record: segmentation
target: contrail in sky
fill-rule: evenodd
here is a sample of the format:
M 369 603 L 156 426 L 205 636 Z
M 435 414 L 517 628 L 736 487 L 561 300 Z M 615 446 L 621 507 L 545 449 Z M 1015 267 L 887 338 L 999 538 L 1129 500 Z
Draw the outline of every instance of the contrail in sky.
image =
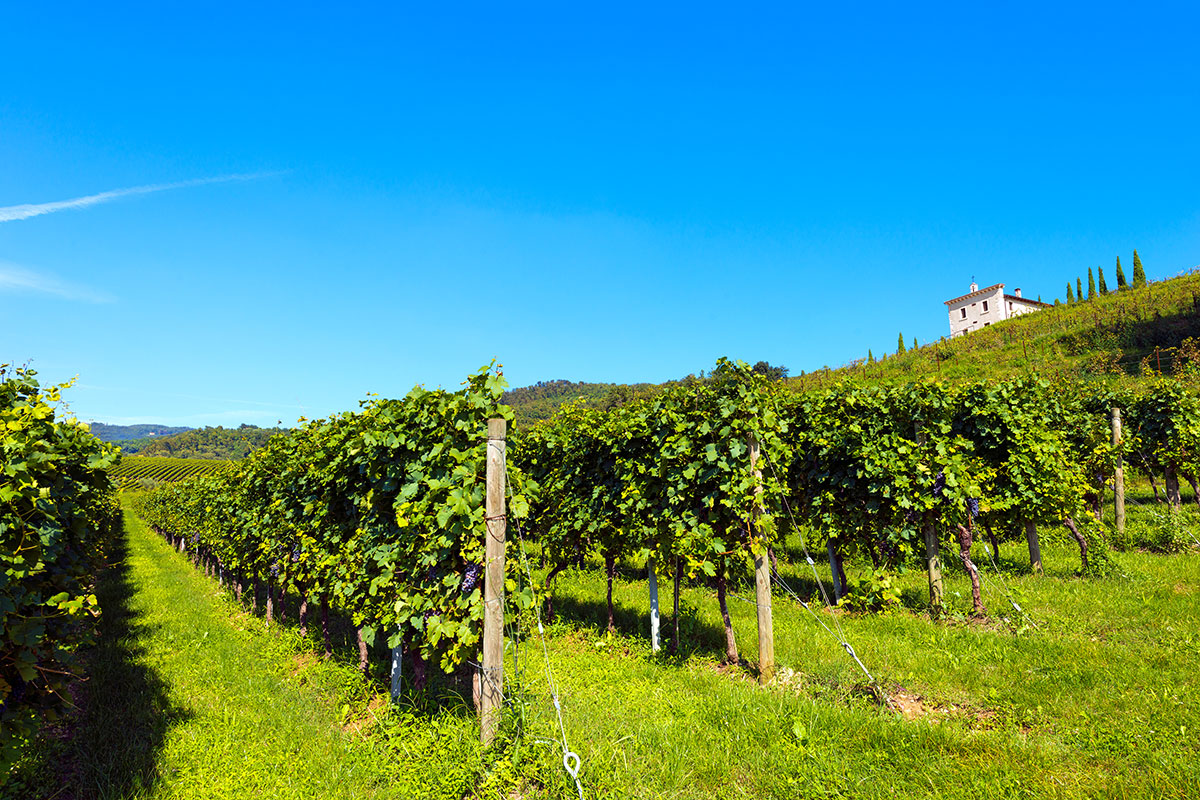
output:
M 4 207 L 0 207 L 0 222 L 10 222 L 65 210 L 80 209 L 128 196 L 228 182 L 249 180 L 281 174 L 275 171 L 266 173 L 238 174 L 189 180 L 171 183 L 157 184 L 113 190 L 91 195 L 67 200 L 36 204 L 23 204 Z
M 114 297 L 106 292 L 95 290 L 89 287 L 60 279 L 52 275 L 38 273 L 15 264 L 0 260 L 0 294 L 10 291 L 44 293 L 58 296 L 66 299 L 97 303 L 105 303 L 114 301 Z

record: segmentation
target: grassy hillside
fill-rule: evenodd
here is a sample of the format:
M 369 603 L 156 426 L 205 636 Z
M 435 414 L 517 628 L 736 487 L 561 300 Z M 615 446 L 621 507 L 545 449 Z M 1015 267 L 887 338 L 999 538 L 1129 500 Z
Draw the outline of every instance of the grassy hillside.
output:
M 838 377 L 873 383 L 884 383 L 938 379 L 960 381 L 1008 377 L 1032 371 L 1069 376 L 1136 375 L 1147 369 L 1171 374 L 1189 337 L 1200 337 L 1200 270 L 1174 278 L 1101 296 L 1089 301 L 1054 307 L 995 324 L 983 330 L 953 339 L 946 339 L 871 363 L 859 361 L 835 370 L 814 373 L 791 380 L 797 388 L 806 388 Z
M 575 402 L 589 408 L 602 408 L 643 391 L 651 389 L 651 384 L 622 384 L 575 382 L 560 379 L 540 382 L 531 386 L 512 389 L 505 393 L 503 401 L 512 407 L 516 415 L 516 421 L 519 426 L 527 426 L 537 421 L 553 417 L 561 406 L 569 402 Z

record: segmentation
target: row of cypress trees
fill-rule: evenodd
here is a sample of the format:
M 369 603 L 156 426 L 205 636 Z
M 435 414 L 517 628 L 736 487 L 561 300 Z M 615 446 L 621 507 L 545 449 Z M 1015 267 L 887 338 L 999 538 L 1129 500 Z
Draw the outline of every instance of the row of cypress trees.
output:
M 1068 280 L 1067 287 L 1067 303 L 1072 304 L 1085 300 L 1090 300 L 1099 294 L 1108 294 L 1109 290 L 1102 267 L 1098 268 L 1099 278 L 1098 288 L 1092 268 L 1088 269 L 1088 286 L 1085 298 L 1081 278 L 1077 277 L 1074 288 Z M 1143 266 L 1139 256 L 1135 248 L 1133 255 L 1133 273 L 1132 288 L 1140 288 L 1146 286 L 1147 280 Z M 1130 288 L 1123 271 L 1119 257 L 1116 258 L 1116 275 L 1118 291 Z
M 1099 280 L 1097 285 L 1096 276 L 1090 267 L 1088 271 L 1088 289 L 1085 297 L 1081 278 L 1077 277 L 1074 287 L 1067 281 L 1067 304 L 1073 304 L 1087 300 L 1091 300 L 1098 295 L 1109 294 L 1109 290 L 1102 267 L 1098 267 Z M 1140 258 L 1135 248 L 1133 252 L 1133 277 L 1132 284 L 1128 283 L 1118 255 L 1116 259 L 1116 269 L 1117 291 L 1133 288 L 1140 288 L 1147 285 L 1147 278 Z M 897 355 L 904 354 L 907 349 L 903 333 L 899 333 Z M 867 363 L 875 363 L 873 352 L 868 350 Z M 917 338 L 913 338 L 912 349 L 918 349 Z M 1055 300 L 1056 305 L 1060 302 Z

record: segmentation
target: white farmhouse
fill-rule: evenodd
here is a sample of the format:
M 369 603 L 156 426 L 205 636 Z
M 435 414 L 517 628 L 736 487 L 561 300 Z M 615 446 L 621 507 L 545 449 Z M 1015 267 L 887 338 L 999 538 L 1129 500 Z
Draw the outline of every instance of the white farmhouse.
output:
M 1004 290 L 1005 284 L 998 284 L 982 289 L 975 283 L 970 284 L 970 293 L 947 301 L 951 336 L 955 337 L 984 328 L 996 322 L 1049 307 L 1046 303 L 1021 297 L 1021 288 L 1014 289 L 1014 294 L 1005 294 Z

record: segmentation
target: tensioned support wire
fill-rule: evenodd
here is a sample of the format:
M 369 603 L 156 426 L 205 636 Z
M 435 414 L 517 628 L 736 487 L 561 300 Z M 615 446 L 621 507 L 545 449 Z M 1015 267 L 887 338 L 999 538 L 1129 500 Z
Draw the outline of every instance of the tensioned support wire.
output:
M 863 662 L 845 635 L 837 614 L 832 614 L 836 632 L 792 589 L 772 563 L 771 571 L 776 583 L 808 612 L 818 624 L 828 632 L 854 661 L 862 671 L 882 702 L 887 703 L 887 695 Z M 827 606 L 832 608 L 833 604 L 817 571 L 802 530 L 798 524 L 785 495 L 782 501 L 792 527 L 799 539 L 806 561 L 809 566 L 821 596 Z M 781 478 L 764 447 L 762 454 L 777 482 L 782 483 Z
M 579 774 L 581 763 L 580 757 L 570 749 L 566 733 L 561 701 L 557 683 L 554 676 L 548 650 L 543 622 L 541 616 L 541 606 L 536 597 L 533 605 L 539 638 L 542 646 L 548 685 L 556 715 L 561 739 L 562 763 L 565 770 L 574 782 L 577 789 L 580 800 L 584 800 L 584 794 Z M 514 518 L 514 527 L 517 533 L 521 565 L 530 586 L 534 585 L 531 569 L 529 565 L 521 523 Z M 504 465 L 506 490 L 511 501 L 512 489 L 507 470 L 507 461 Z

